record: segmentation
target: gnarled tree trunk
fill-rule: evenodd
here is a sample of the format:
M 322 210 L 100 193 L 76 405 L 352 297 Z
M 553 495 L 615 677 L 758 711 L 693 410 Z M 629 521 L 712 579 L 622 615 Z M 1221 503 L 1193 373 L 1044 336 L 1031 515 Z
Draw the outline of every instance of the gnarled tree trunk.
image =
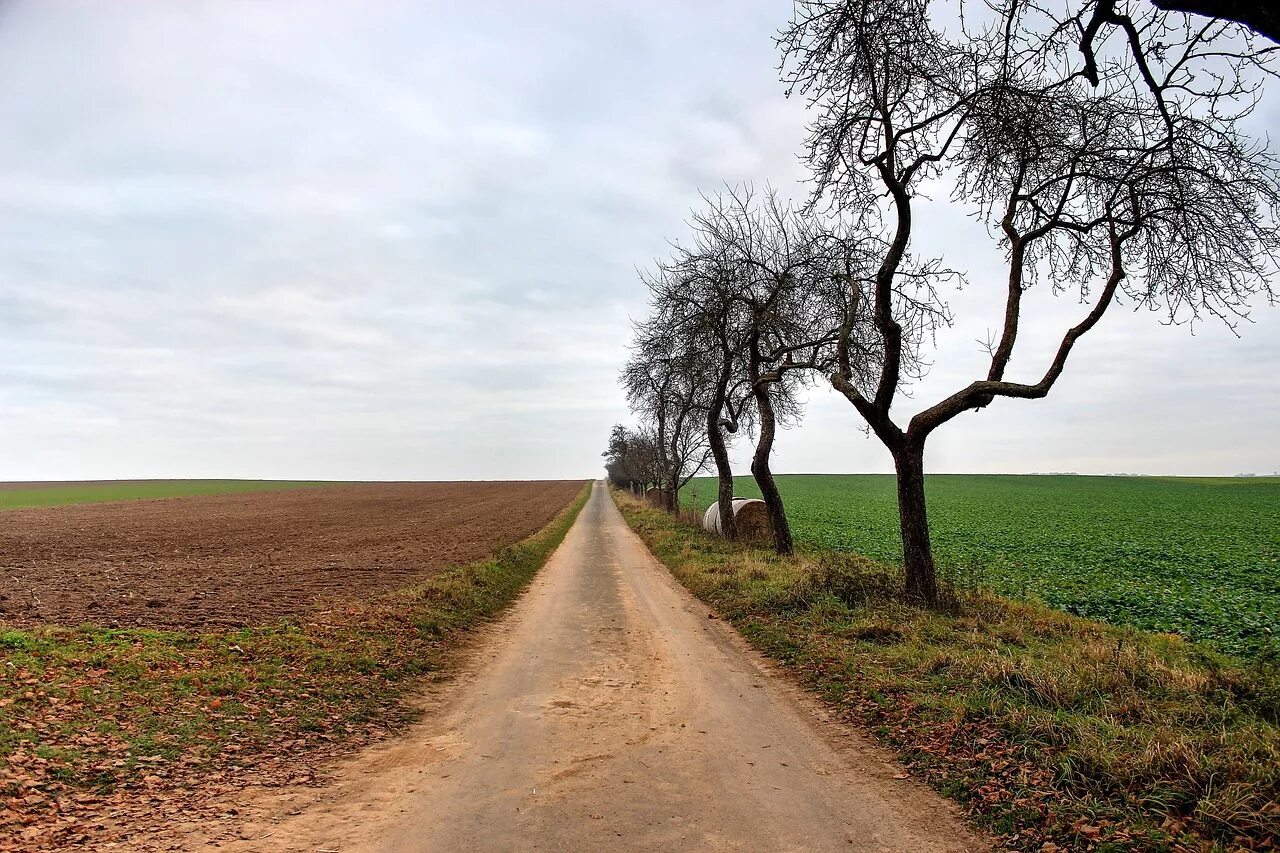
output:
M 732 470 L 724 436 L 719 423 L 720 412 L 718 406 L 712 406 L 708 416 L 708 436 L 713 458 L 716 466 L 718 483 L 717 501 L 720 520 L 720 529 L 725 538 L 736 538 L 736 529 L 732 505 L 732 500 L 734 488 Z
M 736 537 L 736 527 L 732 504 L 734 487 L 731 465 L 721 425 L 721 421 L 728 385 L 732 376 L 733 355 L 723 334 L 720 338 L 721 365 L 708 409 L 707 422 L 708 439 L 717 471 L 718 486 L 717 500 L 721 534 L 732 540 Z
M 753 385 L 753 392 L 757 405 L 759 425 L 759 434 L 751 469 L 769 513 L 776 554 L 787 555 L 793 553 L 794 545 L 781 496 L 776 486 L 770 467 L 770 458 L 776 431 L 776 417 L 767 386 L 756 381 Z
M 894 451 L 901 534 L 905 574 L 905 589 L 908 599 L 929 606 L 937 605 L 938 595 L 935 567 L 931 547 L 926 507 L 923 453 L 923 445 L 908 441 Z

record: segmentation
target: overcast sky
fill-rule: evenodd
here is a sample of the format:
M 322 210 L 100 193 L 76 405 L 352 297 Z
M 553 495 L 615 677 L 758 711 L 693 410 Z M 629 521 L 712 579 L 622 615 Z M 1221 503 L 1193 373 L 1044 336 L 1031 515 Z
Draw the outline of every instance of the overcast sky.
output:
M 634 275 L 677 236 L 698 193 L 728 181 L 768 181 L 798 196 L 804 109 L 783 97 L 771 35 L 790 15 L 786 0 L 680 3 L 197 1 L 116 3 L 10 0 L 0 7 L 0 479 L 211 477 L 449 479 L 595 476 L 609 426 L 628 417 L 614 379 L 645 296 Z M 1280 470 L 1280 310 L 1261 307 L 1238 339 L 1218 325 L 1176 329 L 1125 306 L 1083 340 L 1050 399 L 999 402 L 936 433 L 928 460 L 932 471 L 1219 473 Z M 935 399 L 975 377 L 982 354 L 975 342 L 999 322 L 998 253 L 962 211 L 940 202 L 922 216 L 918 248 L 969 270 L 971 285 L 950 299 L 961 322 L 940 339 L 934 371 L 903 410 Z M 804 426 L 780 436 L 778 471 L 887 471 L 889 459 L 841 398 L 817 388 Z M 1036 297 L 1012 376 L 1038 379 L 1051 346 L 1083 310 L 1071 301 Z M 1280 97 L 1271 97 L 1258 126 L 1280 126 Z

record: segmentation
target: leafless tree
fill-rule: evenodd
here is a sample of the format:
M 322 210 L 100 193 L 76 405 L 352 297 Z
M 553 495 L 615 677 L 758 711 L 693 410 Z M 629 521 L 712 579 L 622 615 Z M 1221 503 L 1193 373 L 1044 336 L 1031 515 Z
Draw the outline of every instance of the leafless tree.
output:
M 1051 23 L 1039 31 L 1047 33 L 1046 43 L 1053 43 L 1060 36 L 1076 39 L 1084 62 L 1078 73 L 1095 86 L 1101 73 L 1099 55 L 1107 50 L 1104 43 L 1109 35 L 1116 34 L 1121 47 L 1156 97 L 1163 98 L 1162 81 L 1152 72 L 1151 59 L 1158 61 L 1166 46 L 1168 27 L 1188 28 L 1214 34 L 1210 42 L 1228 33 L 1241 41 L 1231 52 L 1231 59 L 1257 67 L 1263 66 L 1259 61 L 1276 50 L 1275 44 L 1280 42 L 1280 10 L 1273 5 L 1249 0 L 1150 0 L 1150 4 L 1141 0 L 1079 0 L 1068 4 L 1034 4 L 1033 13 Z M 1254 33 L 1272 42 L 1270 46 L 1255 43 Z
M 992 1 L 990 19 L 948 34 L 935 19 L 928 0 L 800 0 L 793 22 L 780 34 L 784 81 L 808 99 L 813 114 L 806 156 L 816 180 L 815 203 L 824 200 L 883 230 L 885 244 L 872 287 L 873 315 L 884 353 L 876 379 L 867 383 L 841 366 L 830 375 L 832 384 L 856 409 L 894 457 L 908 595 L 927 604 L 938 599 L 926 512 L 923 455 L 927 436 L 962 412 L 987 407 L 996 397 L 1039 398 L 1049 394 L 1075 345 L 1118 299 L 1163 309 L 1172 323 L 1211 314 L 1230 322 L 1247 315 L 1254 297 L 1275 298 L 1268 281 L 1277 259 L 1278 162 L 1265 145 L 1249 139 L 1239 125 L 1257 101 L 1257 74 L 1271 73 L 1270 54 L 1258 53 L 1229 26 L 1177 24 L 1156 10 L 1143 31 L 1159 34 L 1159 50 L 1148 47 L 1141 63 L 1119 48 L 1108 55 L 1094 83 L 1067 60 L 1064 34 L 1045 28 L 1040 4 Z M 903 381 L 903 341 L 908 333 L 948 318 L 936 291 L 936 269 L 908 271 L 915 207 L 925 185 L 954 187 L 954 200 L 970 205 L 1001 247 L 1007 261 L 1001 331 L 991 340 L 986 374 L 913 416 L 904 428 L 889 412 Z M 1021 382 L 1005 378 L 1018 337 L 1025 291 L 1039 281 L 1058 293 L 1074 293 L 1087 307 L 1080 321 L 1065 331 L 1053 357 L 1037 381 Z
M 867 370 L 878 356 L 872 348 L 863 347 L 869 314 L 860 298 L 862 290 L 849 282 L 864 267 L 865 240 L 851 240 L 836 220 L 797 210 L 770 189 L 758 197 L 750 186 L 729 189 L 710 199 L 694 217 L 693 228 L 700 256 L 716 257 L 732 274 L 725 277 L 729 301 L 737 309 L 726 316 L 734 322 L 745 386 L 752 396 L 757 440 L 750 468 L 769 511 L 776 552 L 789 555 L 794 546 L 784 505 L 771 470 L 771 457 L 779 424 L 797 421 L 801 414 L 798 398 L 803 386 L 818 371 L 830 371 L 844 354 L 852 369 Z
M 770 467 L 777 427 L 800 420 L 800 392 L 816 371 L 827 371 L 842 362 L 866 374 L 877 357 L 869 345 L 870 315 L 861 284 L 866 281 L 867 237 L 851 241 L 832 219 L 798 211 L 770 190 L 759 196 L 748 186 L 710 196 L 692 218 L 692 242 L 675 245 L 673 255 L 644 277 L 651 294 L 651 314 L 646 333 L 662 341 L 659 350 L 706 386 L 706 434 L 719 479 L 718 501 L 723 531 L 734 534 L 732 510 L 733 484 L 726 439 L 749 422 L 757 438 L 750 468 L 768 508 L 777 552 L 787 554 L 794 547 L 782 499 Z
M 705 365 L 701 360 L 682 356 L 676 331 L 659 322 L 653 320 L 638 325 L 631 356 L 622 371 L 621 383 L 633 411 L 646 427 L 652 430 L 657 449 L 660 475 L 657 481 L 668 510 L 675 511 L 678 506 L 680 489 L 707 466 L 711 452 L 706 433 L 702 428 L 707 405 Z
M 662 478 L 663 467 L 656 439 L 651 433 L 633 430 L 619 424 L 612 427 L 608 448 L 601 455 L 605 457 L 607 473 L 611 482 L 616 486 L 645 491 L 648 487 L 656 485 Z
M 740 374 L 742 347 L 740 325 L 734 318 L 742 309 L 734 297 L 733 279 L 737 272 L 721 248 L 698 241 L 694 247 L 674 246 L 673 258 L 658 262 L 654 271 L 641 274 L 649 290 L 651 315 L 647 325 L 664 329 L 669 360 L 691 368 L 705 385 L 705 431 L 718 482 L 717 500 L 723 534 L 731 538 L 737 534 L 732 510 L 733 476 L 727 447 L 743 422 L 744 401 L 735 378 Z
M 1236 22 L 1274 42 L 1280 43 L 1280 11 L 1273 5 L 1257 2 L 1253 0 L 1152 0 L 1153 5 L 1162 10 L 1171 11 Z

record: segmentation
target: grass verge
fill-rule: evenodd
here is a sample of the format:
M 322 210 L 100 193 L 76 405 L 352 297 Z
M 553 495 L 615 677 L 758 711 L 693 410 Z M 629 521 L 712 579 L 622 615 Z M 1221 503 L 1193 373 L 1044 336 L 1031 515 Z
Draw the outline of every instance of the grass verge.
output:
M 807 547 L 791 558 L 705 534 L 693 526 L 620 493 L 616 500 L 629 523 L 678 580 L 735 626 L 755 646 L 782 663 L 856 723 L 895 750 L 913 772 L 966 807 L 974 820 L 1016 850 L 1272 850 L 1280 841 L 1280 673 L 1274 660 L 1239 661 L 1171 636 L 1114 627 L 1049 609 L 981 594 L 952 594 L 947 612 L 924 611 L 900 601 L 901 570 L 843 552 Z
M 512 602 L 563 539 L 591 492 L 588 483 L 574 501 L 540 531 L 482 561 L 443 571 L 420 584 L 367 602 L 351 603 L 296 620 L 228 632 L 202 633 L 90 627 L 0 631 L 0 839 L 12 837 L 22 850 L 104 842 L 112 829 L 85 819 L 109 811 L 154 807 L 166 792 L 220 779 L 242 779 L 248 769 L 275 773 L 278 781 L 293 781 L 294 767 L 282 759 L 349 748 L 411 719 L 415 713 L 403 700 L 422 675 L 440 671 L 465 630 L 493 617 Z
M 1004 597 L 1040 602 L 1077 616 L 1205 641 L 1226 654 L 1246 657 L 1280 651 L 1280 478 L 1179 478 L 1096 476 L 931 474 L 927 478 L 931 539 L 939 571 L 960 586 L 984 588 Z M 776 482 L 786 504 L 796 539 L 818 547 L 847 551 L 894 565 L 902 561 L 895 476 L 894 475 L 779 475 Z M 696 479 L 685 488 L 686 499 L 706 504 L 716 493 L 716 480 Z M 758 485 L 750 475 L 735 478 L 734 495 L 759 498 Z

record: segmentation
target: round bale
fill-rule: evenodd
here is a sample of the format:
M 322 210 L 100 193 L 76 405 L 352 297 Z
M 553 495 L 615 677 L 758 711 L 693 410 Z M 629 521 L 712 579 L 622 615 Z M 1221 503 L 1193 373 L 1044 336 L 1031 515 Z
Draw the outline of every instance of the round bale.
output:
M 645 499 L 649 505 L 658 508 L 668 508 L 670 490 L 656 487 L 651 487 L 645 493 Z
M 761 499 L 746 499 L 734 498 L 732 502 L 736 530 L 739 537 L 747 539 L 764 539 L 771 536 L 772 532 L 766 504 Z M 703 527 L 708 532 L 721 534 L 718 503 L 712 503 L 704 514 Z

